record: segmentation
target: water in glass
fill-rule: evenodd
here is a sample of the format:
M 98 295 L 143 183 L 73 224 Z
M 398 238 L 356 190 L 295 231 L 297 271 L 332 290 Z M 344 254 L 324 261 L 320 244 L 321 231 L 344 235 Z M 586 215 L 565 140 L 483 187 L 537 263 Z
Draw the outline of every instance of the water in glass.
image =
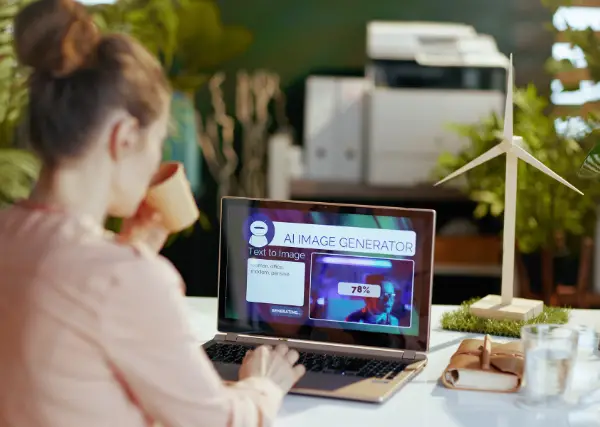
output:
M 565 402 L 565 395 L 570 383 L 577 354 L 578 332 L 574 329 L 559 325 L 529 325 L 524 327 L 521 334 L 525 356 L 524 403 L 528 405 L 554 407 Z

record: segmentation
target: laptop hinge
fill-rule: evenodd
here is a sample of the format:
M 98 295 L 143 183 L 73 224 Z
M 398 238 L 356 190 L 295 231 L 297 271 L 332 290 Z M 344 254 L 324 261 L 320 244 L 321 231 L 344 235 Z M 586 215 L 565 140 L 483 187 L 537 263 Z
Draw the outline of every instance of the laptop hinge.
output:
M 405 360 L 414 360 L 417 358 L 417 354 L 415 351 L 409 350 L 405 350 L 403 353 L 402 359 Z
M 227 333 L 225 336 L 225 341 L 232 342 L 237 342 L 238 338 L 238 335 L 233 333 Z

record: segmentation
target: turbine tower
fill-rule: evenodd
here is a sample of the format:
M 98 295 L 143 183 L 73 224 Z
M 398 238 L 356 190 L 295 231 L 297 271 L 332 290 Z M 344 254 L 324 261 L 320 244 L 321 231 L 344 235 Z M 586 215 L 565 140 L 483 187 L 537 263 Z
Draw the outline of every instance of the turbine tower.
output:
M 481 317 L 498 319 L 527 320 L 540 314 L 543 309 L 543 301 L 513 298 L 514 286 L 515 238 L 517 191 L 518 159 L 520 159 L 573 190 L 582 195 L 583 193 L 542 163 L 523 148 L 523 141 L 521 137 L 513 135 L 513 91 L 514 83 L 512 53 L 509 62 L 507 84 L 507 95 L 505 107 L 503 139 L 500 143 L 434 185 L 437 186 L 466 172 L 502 154 L 506 154 L 505 193 L 502 272 L 501 285 L 501 296 L 489 295 L 473 304 L 470 309 L 472 313 Z

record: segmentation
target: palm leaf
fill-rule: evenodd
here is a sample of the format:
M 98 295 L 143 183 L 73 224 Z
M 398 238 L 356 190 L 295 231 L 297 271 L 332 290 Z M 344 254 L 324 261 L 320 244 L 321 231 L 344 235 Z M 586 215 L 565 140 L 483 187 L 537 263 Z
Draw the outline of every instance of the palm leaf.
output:
M 29 0 L 5 0 L 0 6 L 0 207 L 13 202 L 28 195 L 38 176 L 40 165 L 38 159 L 30 152 L 13 148 L 17 142 L 22 115 L 28 103 L 27 80 L 28 72 L 18 65 L 13 47 L 12 26 L 15 15 Z
M 0 149 L 0 208 L 19 199 L 27 197 L 38 176 L 40 164 L 37 158 L 28 151 L 11 148 Z

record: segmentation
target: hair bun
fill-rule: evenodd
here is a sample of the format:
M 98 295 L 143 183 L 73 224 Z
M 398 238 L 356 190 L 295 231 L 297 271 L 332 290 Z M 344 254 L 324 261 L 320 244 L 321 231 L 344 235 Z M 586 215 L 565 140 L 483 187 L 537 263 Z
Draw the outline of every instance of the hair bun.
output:
M 24 7 L 15 18 L 14 31 L 15 49 L 19 62 L 36 70 L 49 73 L 56 77 L 63 77 L 75 71 L 88 65 L 95 55 L 96 50 L 101 38 L 99 31 L 82 4 L 72 0 L 38 0 Z

